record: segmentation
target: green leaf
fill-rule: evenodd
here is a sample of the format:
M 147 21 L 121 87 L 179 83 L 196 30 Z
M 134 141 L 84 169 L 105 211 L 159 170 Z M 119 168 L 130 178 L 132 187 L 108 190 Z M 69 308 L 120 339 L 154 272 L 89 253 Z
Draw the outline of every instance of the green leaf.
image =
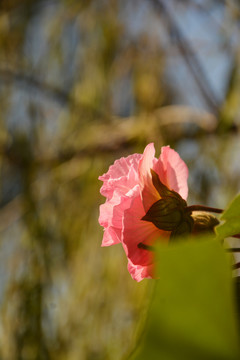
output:
M 216 227 L 216 229 L 217 239 L 220 240 L 233 235 L 240 233 L 240 194 L 236 196 L 236 197 L 229 206 L 222 214 L 220 219 L 224 221 L 224 223 L 222 223 Z
M 156 280 L 156 288 L 152 304 L 149 313 L 145 334 L 141 341 L 141 345 L 134 357 L 135 360 L 162 360 L 236 360 L 240 358 L 240 354 L 236 315 L 231 268 L 226 254 L 218 241 L 209 238 L 199 242 L 191 241 L 183 243 L 181 242 L 167 247 L 162 245 L 157 250 L 156 256 L 158 267 L 159 280 Z

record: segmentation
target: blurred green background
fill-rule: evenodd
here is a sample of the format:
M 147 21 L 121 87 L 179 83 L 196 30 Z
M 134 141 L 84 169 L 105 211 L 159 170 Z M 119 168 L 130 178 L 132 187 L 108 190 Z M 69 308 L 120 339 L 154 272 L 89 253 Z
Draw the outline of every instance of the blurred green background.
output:
M 57 0 L 2 0 L 0 4 L 0 164 L 1 171 L 0 214 L 1 251 L 0 259 L 0 358 L 6 360 L 20 359 L 33 360 L 37 359 L 104 360 L 126 359 L 133 349 L 144 320 L 153 284 L 151 280 L 135 283 L 127 271 L 127 261 L 120 245 L 108 248 L 100 248 L 103 231 L 98 224 L 99 205 L 106 200 L 98 193 L 101 185 L 98 179 L 115 159 L 136 152 L 142 153 L 146 144 L 154 141 L 158 156 L 161 146 L 169 144 L 178 151 L 189 167 L 189 204 L 198 203 L 223 208 L 240 189 L 240 144 L 238 131 L 240 124 L 240 53 L 239 42 L 240 2 L 232 0 L 147 0 L 132 1 L 122 0 Z

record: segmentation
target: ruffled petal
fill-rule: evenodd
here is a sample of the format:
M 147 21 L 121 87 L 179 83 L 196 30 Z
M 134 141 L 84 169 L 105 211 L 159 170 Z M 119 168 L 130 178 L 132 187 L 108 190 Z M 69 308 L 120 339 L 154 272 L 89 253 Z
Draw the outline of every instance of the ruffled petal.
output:
M 107 201 L 111 199 L 114 193 L 123 194 L 125 194 L 137 184 L 139 180 L 137 171 L 132 167 L 131 166 L 127 175 L 117 179 L 109 179 L 107 182 L 106 180 L 100 190 L 100 193 L 107 198 Z
M 114 164 L 110 166 L 108 172 L 99 177 L 99 180 L 105 181 L 106 180 L 112 179 L 116 179 L 121 177 L 127 175 L 130 167 L 133 166 L 137 172 L 139 161 L 143 155 L 141 154 L 136 153 L 131 155 L 127 157 L 123 157 L 117 160 L 115 160 Z
M 145 212 L 140 195 L 132 198 L 130 206 L 124 211 L 123 222 L 122 236 L 122 240 L 123 246 L 127 256 L 131 261 L 135 265 L 140 265 L 144 266 L 152 264 L 152 252 L 138 247 L 138 243 L 143 243 L 146 245 L 152 245 L 157 238 L 161 237 L 166 241 L 169 237 L 169 232 L 163 231 L 157 228 L 150 222 L 145 221 L 140 219 L 145 215 Z
M 103 247 L 108 246 L 114 245 L 120 243 L 121 241 L 121 229 L 118 229 L 112 226 L 108 226 L 104 228 L 104 230 L 103 237 L 101 246 Z
M 128 270 L 133 279 L 139 282 L 145 278 L 153 278 L 153 274 L 152 276 L 153 270 L 153 265 L 145 266 L 138 265 L 134 265 L 129 259 L 128 261 Z
M 106 201 L 104 204 L 100 205 L 100 211 L 99 218 L 98 220 L 100 225 L 106 228 L 108 226 L 112 224 L 113 212 L 114 207 L 119 205 L 121 202 L 121 195 L 115 193 L 111 199 L 111 200 Z
M 99 218 L 98 220 L 100 225 L 104 227 L 104 235 L 103 237 L 102 246 L 108 246 L 116 244 L 120 242 L 121 234 L 121 226 L 120 224 L 119 230 L 115 223 L 122 223 L 123 210 L 121 210 L 122 206 L 121 202 L 122 200 L 120 195 L 118 194 L 114 194 L 111 200 L 105 202 L 104 204 L 100 205 L 100 213 Z M 119 210 L 115 212 L 116 216 L 114 218 L 114 209 L 116 208 L 120 208 Z
M 104 230 L 103 238 L 101 246 L 103 246 L 101 247 L 110 246 L 116 244 L 120 242 L 121 232 L 121 230 L 113 227 L 111 226 L 110 226 L 105 229 Z
M 146 146 L 146 147 L 144 151 L 143 156 L 139 163 L 139 169 L 138 167 L 139 177 L 139 182 L 141 191 L 141 195 L 143 204 L 145 211 L 146 212 L 147 212 L 153 203 L 159 200 L 160 197 L 154 186 L 152 182 L 152 176 L 150 170 L 153 166 L 155 158 L 154 159 L 155 151 L 154 145 L 155 144 L 151 143 Z
M 119 192 L 120 194 L 124 194 L 127 192 L 138 183 L 138 168 L 139 162 L 142 157 L 142 154 L 134 154 L 125 158 L 123 157 L 120 159 L 115 161 L 113 165 L 110 166 L 108 172 L 99 177 L 99 180 L 102 180 L 104 182 L 99 192 L 109 200 L 113 195 L 115 191 Z
M 132 197 L 136 196 L 140 194 L 139 186 L 137 184 L 134 188 L 129 191 L 127 195 L 119 195 L 118 193 L 114 193 L 112 199 L 99 206 L 100 207 L 99 224 L 104 227 L 104 235 L 102 243 L 102 246 L 109 246 L 121 242 L 122 230 L 124 212 L 130 205 L 132 201 Z
M 161 181 L 171 190 L 178 192 L 182 197 L 182 198 L 186 200 L 188 195 L 188 186 L 187 182 L 188 176 L 188 169 L 184 161 L 180 158 L 179 154 L 168 146 L 166 146 L 161 148 L 161 154 L 157 162 L 155 163 L 153 168 L 155 172 L 157 172 L 159 176 Z

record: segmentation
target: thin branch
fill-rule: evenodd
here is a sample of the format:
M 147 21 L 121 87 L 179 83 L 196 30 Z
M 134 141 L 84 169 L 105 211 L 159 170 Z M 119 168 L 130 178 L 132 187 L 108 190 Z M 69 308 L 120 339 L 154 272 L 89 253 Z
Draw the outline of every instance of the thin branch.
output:
M 189 4 L 190 4 L 197 9 L 199 9 L 205 16 L 209 17 L 211 22 L 215 24 L 219 29 L 226 30 L 227 28 L 228 27 L 223 25 L 225 24 L 221 21 L 215 16 L 213 14 L 206 5 L 206 4 L 201 3 L 194 1 L 192 4 L 191 0 L 189 2 Z M 218 0 L 218 3 L 224 5 L 225 5 L 225 0 Z
M 164 0 L 152 0 L 153 5 L 154 5 L 161 15 L 164 13 L 164 15 L 167 20 L 169 25 L 170 31 L 175 36 L 179 50 L 199 88 L 204 99 L 209 107 L 213 113 L 218 114 L 219 110 L 219 102 L 209 81 L 193 48 L 190 43 L 184 35 L 179 27 L 176 22 Z
M 22 205 L 24 198 L 23 194 L 19 193 L 18 195 L 0 208 L 0 233 L 6 230 L 16 222 L 20 220 L 22 216 L 26 214 L 26 208 L 24 209 Z M 62 183 L 63 186 L 74 179 L 78 178 L 84 171 L 78 166 L 74 166 L 75 171 L 69 171 L 69 166 L 72 167 L 72 161 L 78 161 L 78 159 L 73 159 L 70 161 L 57 165 L 53 170 L 59 169 L 60 173 L 66 174 L 66 178 Z M 46 179 L 49 175 L 49 171 L 45 171 L 47 172 L 32 182 L 31 185 L 33 193 L 37 193 L 38 197 L 41 201 L 48 198 L 49 194 L 48 189 L 40 184 L 46 181 Z
M 14 223 L 19 220 L 23 215 L 22 210 L 22 206 L 23 196 L 20 194 L 15 196 L 15 198 L 11 200 L 1 208 L 0 209 L 0 233 L 8 228 Z
M 223 213 L 224 210 L 222 209 L 215 208 L 202 205 L 194 205 L 186 207 L 187 212 L 191 212 L 190 213 L 194 211 L 202 211 L 218 213 Z
M 238 234 L 230 236 L 238 239 L 240 239 L 240 234 Z
M 39 91 L 45 95 L 47 97 L 59 103 L 64 106 L 68 105 L 70 102 L 71 98 L 68 92 L 66 92 L 60 89 L 40 81 L 32 76 L 32 75 L 17 72 L 13 70 L 6 69 L 0 68 L 0 81 L 3 81 L 8 83 L 15 82 L 22 86 L 26 86 Z
M 102 109 L 100 109 L 93 104 L 89 105 L 75 100 L 70 91 L 65 91 L 60 88 L 56 87 L 52 85 L 41 81 L 36 78 L 32 75 L 25 73 L 7 69 L 0 67 L 0 85 L 2 81 L 3 82 L 11 84 L 17 85 L 25 90 L 25 87 L 29 92 L 34 90 L 39 92 L 49 100 L 53 101 L 64 107 L 71 105 L 71 109 L 75 109 L 76 111 L 85 110 L 89 111 L 93 113 L 98 117 L 108 119 L 110 115 Z
M 236 252 L 234 253 L 240 252 L 240 248 L 227 248 L 226 251 L 231 252 Z

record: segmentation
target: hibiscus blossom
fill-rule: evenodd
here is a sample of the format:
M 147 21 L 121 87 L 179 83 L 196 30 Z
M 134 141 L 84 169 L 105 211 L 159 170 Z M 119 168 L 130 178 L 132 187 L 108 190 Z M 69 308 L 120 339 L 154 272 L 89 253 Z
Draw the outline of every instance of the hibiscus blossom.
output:
M 100 190 L 101 194 L 106 197 L 106 202 L 100 206 L 100 212 L 99 221 L 100 225 L 104 227 L 104 233 L 102 242 L 102 246 L 109 246 L 114 244 L 121 243 L 128 258 L 128 269 L 133 279 L 140 281 L 144 278 L 150 278 L 154 277 L 153 253 L 146 248 L 153 245 L 158 240 L 167 242 L 170 237 L 172 229 L 167 219 L 162 226 L 161 213 L 165 216 L 167 206 L 176 208 L 176 203 L 184 204 L 188 194 L 187 177 L 188 179 L 188 169 L 185 163 L 175 151 L 168 146 L 162 147 L 160 157 L 155 159 L 155 153 L 154 144 L 150 143 L 145 149 L 143 154 L 134 154 L 127 157 L 115 161 L 109 168 L 107 173 L 99 177 L 103 184 Z M 178 211 L 175 217 L 179 223 L 178 217 L 182 215 Z M 163 193 L 168 200 L 165 203 Z

